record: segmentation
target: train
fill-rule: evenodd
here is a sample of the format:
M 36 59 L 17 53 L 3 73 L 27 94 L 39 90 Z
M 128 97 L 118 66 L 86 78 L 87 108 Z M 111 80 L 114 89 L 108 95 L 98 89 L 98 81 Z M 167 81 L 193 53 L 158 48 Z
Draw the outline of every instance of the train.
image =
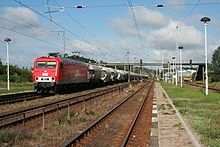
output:
M 48 93 L 52 92 L 57 93 L 70 89 L 73 89 L 83 85 L 105 84 L 123 82 L 128 81 L 128 71 L 118 70 L 103 66 L 99 66 L 95 64 L 91 64 L 76 60 L 66 57 L 58 55 L 49 54 L 49 56 L 36 58 L 33 64 L 32 80 L 34 84 L 34 90 L 39 93 Z M 139 80 L 143 78 L 147 78 L 147 76 L 142 76 L 138 74 L 130 72 L 130 80 Z

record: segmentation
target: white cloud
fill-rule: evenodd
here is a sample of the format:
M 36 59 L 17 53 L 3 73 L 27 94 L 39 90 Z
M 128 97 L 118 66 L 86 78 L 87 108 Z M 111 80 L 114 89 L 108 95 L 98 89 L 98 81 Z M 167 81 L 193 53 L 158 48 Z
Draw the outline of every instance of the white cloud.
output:
M 169 25 L 169 20 L 167 17 L 160 13 L 143 7 L 133 7 L 133 11 L 134 13 L 135 19 L 137 22 L 139 28 L 146 29 L 158 29 L 166 26 Z M 110 20 L 109 25 L 110 27 L 122 36 L 128 37 L 135 36 L 137 37 L 137 31 L 134 24 L 131 12 L 129 10 L 130 14 L 129 19 L 123 18 L 114 18 Z M 141 37 L 142 36 L 145 34 L 141 33 Z
M 157 11 L 142 7 L 134 7 L 134 13 L 140 30 L 143 46 L 140 44 L 131 14 L 130 10 L 128 8 L 127 14 L 128 14 L 127 18 L 112 18 L 108 23 L 109 27 L 120 37 L 112 38 L 110 36 L 101 38 L 102 43 L 95 41 L 91 41 L 95 46 L 89 44 L 81 40 L 75 39 L 71 40 L 67 39 L 66 48 L 67 52 L 76 51 L 80 51 L 81 55 L 98 60 L 98 48 L 101 48 L 101 59 L 108 62 L 117 61 L 127 62 L 125 55 L 128 50 L 130 53 L 130 59 L 136 58 L 145 60 L 143 62 L 157 61 L 161 61 L 161 49 L 165 48 L 166 52 L 163 54 L 167 60 L 172 56 L 176 55 L 176 40 L 184 46 L 183 59 L 187 61 L 191 58 L 195 61 L 204 61 L 202 55 L 204 51 L 204 34 L 199 31 L 196 27 L 185 25 L 188 21 L 184 23 L 171 19 L 167 16 Z M 7 8 L 4 8 L 2 18 L 17 22 L 13 24 L 1 20 L 0 25 L 42 39 L 57 45 L 52 47 L 47 44 L 1 29 L 0 40 L 4 40 L 6 36 L 12 38 L 11 47 L 11 63 L 27 66 L 31 65 L 34 58 L 45 55 L 49 52 L 56 52 L 60 51 L 61 40 L 55 40 L 53 37 L 59 38 L 56 33 L 52 33 L 42 26 L 49 26 L 51 31 L 56 29 L 51 29 L 52 25 L 45 25 L 46 22 L 41 22 L 40 18 L 33 12 L 26 8 L 20 7 L 11 7 Z M 217 48 L 216 44 L 216 39 L 210 40 L 211 36 L 209 39 L 209 49 Z M 5 53 L 5 42 L 2 42 L 0 48 L 1 52 Z M 180 23 L 180 27 L 178 30 L 178 38 L 176 35 L 176 25 Z M 209 56 L 210 58 L 213 50 L 209 50 Z M 1 58 L 6 54 L 0 54 L 0 59 Z M 193 20 L 199 23 L 199 20 Z M 216 27 L 219 22 L 216 21 Z M 202 23 L 200 28 L 203 29 Z M 198 18 L 196 14 L 194 18 Z M 68 38 L 69 33 L 66 33 Z M 181 4 L 180 0 L 177 1 Z M 76 31 L 79 29 L 74 28 Z M 23 19 L 19 19 L 20 16 Z
M 132 36 L 136 36 L 137 34 L 136 30 L 133 29 L 135 28 L 133 24 L 133 23 L 126 19 L 115 18 L 111 20 L 110 19 L 109 25 L 114 31 L 115 29 L 115 32 L 119 33 L 119 35 L 128 37 Z
M 203 44 L 204 40 L 204 34 L 199 31 L 198 29 L 193 26 L 187 26 L 185 23 L 176 21 L 169 18 L 158 12 L 156 12 L 147 8 L 139 7 L 134 8 L 137 24 L 141 26 L 140 30 L 143 42 L 144 42 L 144 46 L 140 46 L 138 39 L 136 33 L 136 28 L 132 25 L 133 21 L 131 17 L 129 18 L 117 18 L 110 20 L 110 27 L 112 27 L 114 31 L 123 37 L 129 37 L 129 41 L 119 41 L 119 46 L 121 46 L 131 50 L 132 48 L 138 50 L 139 54 L 138 55 L 144 54 L 148 54 L 150 55 L 149 59 L 153 59 L 159 55 L 161 48 L 165 48 L 168 52 L 170 56 L 176 54 L 176 42 L 184 47 L 184 51 L 189 55 L 185 57 L 188 57 L 198 59 L 202 59 L 202 54 L 197 57 L 198 53 L 201 53 L 201 49 L 205 45 Z M 176 27 L 178 24 L 180 28 L 176 29 Z M 212 43 L 216 44 L 213 41 Z
M 40 26 L 40 21 L 36 14 L 34 12 L 27 8 L 21 7 L 15 7 L 17 8 L 12 7 L 8 7 L 4 9 L 3 14 L 4 12 L 3 16 L 4 18 L 12 21 L 16 23 L 14 24 L 10 23 L 7 25 L 9 25 L 8 27 L 20 29 L 25 29 L 29 28 L 38 27 Z M 17 23 L 19 24 L 21 25 L 17 25 Z
M 145 28 L 149 27 L 153 29 L 156 29 L 167 26 L 169 23 L 169 19 L 164 15 L 156 11 L 153 11 L 144 7 L 134 7 L 133 9 L 134 15 L 139 26 L 143 28 Z
M 2 16 L 3 20 L 1 21 L 0 22 L 0 26 L 4 27 L 8 29 L 40 39 L 51 43 L 52 44 L 57 44 L 57 46 L 48 44 L 17 33 L 0 28 L 1 33 L 0 36 L 1 44 L 2 48 L 0 48 L 1 50 L 0 58 L 4 61 L 5 61 L 5 42 L 1 40 L 3 40 L 7 37 L 11 38 L 10 47 L 10 59 L 12 64 L 22 66 L 26 66 L 30 67 L 32 65 L 32 61 L 37 57 L 45 55 L 49 52 L 57 52 L 58 49 L 60 44 L 60 41 L 51 41 L 53 36 L 52 36 L 50 32 L 42 26 L 42 21 L 41 23 L 40 19 L 35 13 L 28 9 L 23 7 L 5 7 L 2 12 Z
M 6 26 L 6 28 L 10 29 L 27 34 L 31 36 L 40 37 L 50 37 L 50 32 L 46 29 L 41 26 L 41 22 L 42 23 L 39 18 L 34 12 L 27 8 L 21 7 L 7 7 L 3 9 L 3 20 L 0 24 Z
M 71 43 L 71 45 L 74 49 L 88 52 L 93 52 L 95 49 L 95 47 L 83 41 L 79 40 L 73 40 Z
M 203 36 L 195 27 L 191 26 L 181 26 L 184 24 L 180 24 L 180 26 L 177 30 L 176 27 L 178 23 L 179 22 L 174 21 L 170 21 L 170 23 L 169 25 L 165 27 L 148 33 L 148 36 L 146 36 L 146 41 L 147 39 L 150 44 L 150 47 L 155 48 L 166 48 L 167 50 L 171 50 L 175 49 L 176 42 L 177 42 L 184 46 L 184 48 L 189 49 L 197 49 L 201 47 L 203 39 Z

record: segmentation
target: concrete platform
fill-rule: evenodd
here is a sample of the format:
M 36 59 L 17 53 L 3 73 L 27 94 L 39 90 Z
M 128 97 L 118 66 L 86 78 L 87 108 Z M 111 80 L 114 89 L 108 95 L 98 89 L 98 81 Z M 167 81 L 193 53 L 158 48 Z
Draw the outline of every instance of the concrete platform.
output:
M 187 130 L 186 126 L 183 125 L 185 125 L 181 120 L 178 115 L 179 115 L 178 110 L 175 109 L 175 106 L 173 106 L 172 101 L 163 94 L 163 90 L 159 83 L 155 83 L 155 96 L 153 104 L 152 117 L 151 139 L 150 147 L 154 147 L 184 147 L 201 146 L 196 139 L 188 133 L 192 131 L 191 130 Z

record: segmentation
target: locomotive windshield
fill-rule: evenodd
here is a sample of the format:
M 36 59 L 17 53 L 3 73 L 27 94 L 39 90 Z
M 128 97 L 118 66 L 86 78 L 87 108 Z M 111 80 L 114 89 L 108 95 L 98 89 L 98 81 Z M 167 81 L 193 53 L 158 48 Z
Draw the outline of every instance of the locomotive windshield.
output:
M 47 63 L 47 68 L 55 68 L 56 66 L 56 62 L 52 61 L 48 62 Z
M 39 61 L 38 63 L 37 61 L 36 67 L 39 68 L 46 68 L 46 62 Z
M 47 61 L 49 62 L 43 61 L 38 61 L 36 65 L 37 68 L 56 68 L 56 62 L 54 61 Z

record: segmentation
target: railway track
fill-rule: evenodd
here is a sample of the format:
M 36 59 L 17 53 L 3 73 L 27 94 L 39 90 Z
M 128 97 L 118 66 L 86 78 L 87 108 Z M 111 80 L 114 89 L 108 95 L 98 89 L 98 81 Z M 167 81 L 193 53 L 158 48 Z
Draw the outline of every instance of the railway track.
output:
M 17 124 L 21 124 L 25 125 L 26 122 L 38 117 L 42 116 L 43 117 L 47 114 L 53 112 L 55 112 L 66 108 L 70 109 L 68 108 L 72 105 L 86 101 L 96 97 L 104 95 L 118 90 L 119 92 L 124 88 L 128 86 L 127 82 L 126 84 L 119 86 L 115 86 L 111 88 L 97 91 L 86 94 L 81 95 L 73 97 L 70 97 L 66 99 L 60 100 L 50 103 L 22 110 L 8 113 L 0 115 L 0 129 L 12 126 Z
M 130 96 L 125 99 L 111 110 L 87 128 L 82 131 L 82 133 L 78 134 L 65 143 L 62 147 L 81 146 L 126 146 L 129 142 L 129 145 L 133 146 L 142 146 L 147 145 L 150 133 L 151 123 L 152 99 L 148 98 L 153 95 L 152 91 L 153 83 L 152 81 L 146 84 Z M 142 141 L 137 144 L 133 144 L 132 139 L 132 134 L 136 133 L 135 138 Z M 148 105 L 148 108 L 145 106 Z M 128 116 L 129 118 L 125 117 Z
M 49 96 L 49 94 L 45 95 L 42 95 L 37 93 L 33 91 L 31 92 L 26 92 L 18 93 L 8 94 L 4 94 L 0 95 L 0 105 L 6 104 L 10 104 L 20 102 L 31 100 L 41 98 L 48 96 Z
M 36 99 L 38 98 L 42 98 L 43 96 L 38 94 L 35 92 L 22 92 L 24 93 L 20 93 L 8 94 L 0 95 L 0 105 L 5 104 L 7 104 L 19 102 L 30 100 Z
M 204 84 L 200 84 L 192 83 L 186 83 L 186 84 L 197 87 L 205 88 Z M 214 90 L 212 91 L 220 92 L 220 89 L 212 87 L 208 87 L 209 90 Z
M 151 90 L 153 86 L 153 84 L 152 84 L 149 91 L 148 92 L 139 109 L 126 135 L 121 146 L 148 146 L 149 142 L 149 139 L 147 140 L 145 139 L 149 138 L 150 138 L 150 131 L 149 131 L 151 127 L 146 128 L 146 126 L 151 126 L 151 121 L 150 122 L 149 119 L 151 120 L 151 117 L 152 107 L 148 107 L 151 106 L 152 106 L 153 100 L 153 91 Z M 147 129 L 144 129 L 145 128 Z

